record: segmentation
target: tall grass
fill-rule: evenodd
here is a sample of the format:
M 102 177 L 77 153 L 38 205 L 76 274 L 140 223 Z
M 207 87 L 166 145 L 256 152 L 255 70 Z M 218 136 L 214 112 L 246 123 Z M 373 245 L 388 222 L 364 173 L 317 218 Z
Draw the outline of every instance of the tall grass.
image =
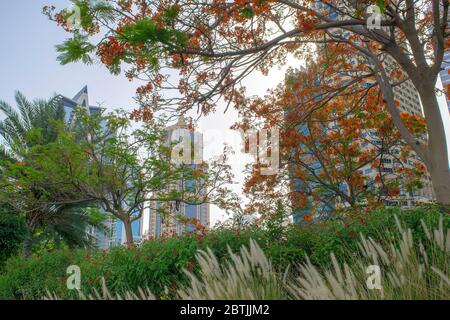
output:
M 280 299 L 287 298 L 285 287 L 273 267 L 270 261 L 256 242 L 252 239 L 248 248 L 244 246 L 240 249 L 240 254 L 233 254 L 229 248 L 230 261 L 222 265 L 218 261 L 214 254 L 211 250 L 206 251 L 200 251 L 197 256 L 200 267 L 200 271 L 199 275 L 195 275 L 191 272 L 185 271 L 190 279 L 190 286 L 189 286 L 178 291 L 179 298 L 186 300 L 198 300 L 202 299 L 217 300 L 229 300 L 233 299 L 240 300 L 261 300 Z
M 411 230 L 403 227 L 398 219 L 396 219 L 399 232 L 398 237 L 392 238 L 387 235 L 384 240 L 377 242 L 360 234 L 359 251 L 352 259 L 352 255 L 347 256 L 346 260 L 352 264 L 345 263 L 341 266 L 332 254 L 333 269 L 322 271 L 308 262 L 298 267 L 299 274 L 293 283 L 287 286 L 292 298 L 299 299 L 396 299 L 400 300 L 421 299 L 450 299 L 450 282 L 448 273 L 450 269 L 450 229 L 444 230 L 441 218 L 438 228 L 430 232 L 429 228 L 423 223 L 422 225 L 427 236 L 427 242 L 415 241 Z M 368 278 L 367 267 L 371 265 L 379 266 L 381 271 L 381 290 L 369 289 L 367 283 Z
M 422 241 L 414 237 L 411 230 L 404 227 L 400 221 L 396 219 L 398 231 L 395 235 L 387 234 L 378 242 L 361 234 L 357 253 L 350 250 L 343 250 L 344 254 L 338 257 L 332 254 L 330 258 L 332 269 L 314 265 L 308 259 L 305 263 L 290 267 L 282 273 L 276 271 L 257 243 L 251 239 L 249 247 L 243 246 L 238 254 L 228 249 L 230 258 L 227 262 L 220 263 L 211 250 L 197 252 L 197 259 L 200 267 L 197 273 L 184 270 L 190 280 L 190 284 L 179 289 L 176 298 L 186 300 L 191 299 L 195 300 L 206 299 L 218 300 L 239 299 L 251 300 L 256 299 L 386 299 L 450 299 L 450 229 L 444 230 L 442 217 L 436 229 L 432 230 L 422 221 L 422 226 L 427 238 Z M 80 293 L 80 299 L 156 299 L 149 290 L 140 290 L 136 293 L 128 292 L 122 295 L 112 295 L 104 284 L 102 293 L 95 292 L 87 297 Z M 381 289 L 369 289 L 367 268 L 372 265 L 379 266 L 381 273 Z M 55 295 L 48 293 L 47 299 L 58 299 Z

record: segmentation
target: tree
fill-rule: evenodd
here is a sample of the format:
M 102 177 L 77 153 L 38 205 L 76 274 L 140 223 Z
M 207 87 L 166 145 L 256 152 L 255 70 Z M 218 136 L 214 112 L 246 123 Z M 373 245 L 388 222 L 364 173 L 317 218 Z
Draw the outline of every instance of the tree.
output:
M 320 84 L 330 69 L 311 61 L 305 70 L 288 72 L 285 82 L 264 98 L 254 99 L 247 114 L 243 115 L 244 120 L 237 126 L 243 129 L 257 126 L 258 122 L 263 126 L 271 127 L 276 126 L 280 131 L 280 169 L 276 176 L 262 176 L 258 166 L 252 166 L 250 176 L 245 183 L 245 191 L 252 195 L 253 199 L 251 207 L 259 212 L 273 212 L 279 201 L 288 198 L 286 203 L 299 221 L 310 219 L 314 216 L 327 219 L 331 213 L 336 214 L 342 211 L 353 213 L 373 209 L 391 199 L 398 199 L 402 190 L 411 192 L 420 186 L 424 169 L 420 162 L 411 158 L 411 148 L 403 143 L 386 110 L 381 96 L 374 86 L 370 90 L 360 89 L 345 97 L 337 96 L 328 97 L 323 106 L 317 108 L 317 100 L 323 100 L 322 95 L 327 95 L 327 91 Z M 402 116 L 409 129 L 419 138 L 425 131 L 425 121 L 421 116 L 404 113 Z M 389 170 L 385 170 L 385 162 L 389 162 Z M 365 174 L 366 170 L 370 171 L 371 175 Z
M 81 198 L 70 189 L 62 189 L 47 177 L 41 174 L 33 159 L 37 150 L 43 145 L 53 142 L 57 136 L 57 127 L 64 127 L 64 109 L 57 99 L 28 101 L 19 91 L 16 95 L 17 108 L 15 109 L 5 102 L 0 102 L 0 109 L 7 116 L 0 124 L 0 134 L 3 139 L 0 149 L 0 205 L 10 208 L 15 214 L 19 215 L 18 219 L 24 219 L 27 230 L 23 252 L 26 257 L 32 254 L 33 243 L 37 241 L 37 234 L 46 234 L 47 238 L 51 238 L 58 241 L 63 240 L 71 246 L 85 246 L 90 244 L 92 240 L 87 233 L 87 228 L 91 226 L 100 227 L 99 221 L 91 218 L 85 209 L 88 205 L 86 200 Z
M 38 144 L 44 144 L 52 141 L 56 138 L 56 133 L 51 123 L 53 121 L 64 121 L 64 110 L 62 106 L 55 98 L 47 100 L 37 100 L 30 102 L 21 92 L 16 92 L 15 97 L 17 107 L 14 108 L 4 101 L 0 101 L 0 109 L 6 117 L 3 121 L 0 121 L 0 135 L 3 143 L 0 146 L 0 159 L 12 159 L 20 161 L 29 148 Z
M 82 59 L 91 60 L 90 55 L 95 53 L 112 72 L 119 72 L 122 61 L 131 66 L 126 75 L 131 78 L 147 77 L 148 83 L 137 91 L 143 105 L 158 108 L 171 108 L 183 113 L 197 104 L 199 112 L 206 114 L 214 110 L 217 99 L 221 97 L 239 109 L 246 108 L 245 90 L 241 81 L 256 69 L 266 73 L 272 66 L 285 64 L 289 55 L 301 58 L 312 44 L 325 44 L 330 65 L 339 65 L 349 78 L 343 78 L 334 95 L 342 95 L 371 78 L 376 81 L 378 90 L 382 93 L 389 113 L 402 138 L 424 162 L 431 176 L 437 200 L 444 204 L 450 204 L 450 172 L 444 128 L 435 89 L 445 50 L 449 45 L 447 20 L 449 5 L 448 0 L 402 0 L 380 1 L 330 0 L 326 1 L 306 0 L 302 2 L 288 0 L 234 1 L 219 0 L 210 2 L 177 0 L 160 2 L 155 0 L 137 1 L 111 1 L 106 5 L 89 5 L 87 1 L 76 0 L 75 3 L 83 7 L 82 30 L 74 30 L 74 37 L 57 48 L 62 54 L 59 61 L 66 63 Z M 418 140 L 403 121 L 394 99 L 394 88 L 405 79 L 412 81 L 421 99 L 427 125 L 427 141 Z M 181 97 L 164 99 L 159 92 L 169 89 L 172 82 L 166 68 L 179 70 L 179 82 L 172 86 Z M 382 15 L 379 29 L 369 28 L 373 18 L 367 9 L 374 4 L 379 4 Z M 51 9 L 45 8 L 45 12 L 67 30 L 67 10 L 53 15 Z M 355 58 L 354 63 L 335 60 L 334 52 L 345 52 Z M 89 42 L 91 36 L 98 33 L 102 35 L 100 43 L 94 44 Z
M 59 131 L 56 141 L 44 146 L 37 151 L 34 158 L 40 174 L 59 184 L 62 189 L 74 190 L 82 198 L 95 203 L 108 213 L 124 223 L 127 243 L 133 244 L 132 223 L 140 218 L 146 205 L 158 201 L 171 205 L 175 203 L 197 204 L 211 202 L 221 205 L 222 198 L 230 192 L 225 186 L 233 180 L 225 157 L 207 164 L 203 163 L 195 167 L 173 164 L 170 157 L 173 145 L 167 142 L 162 123 L 148 120 L 140 129 L 131 130 L 130 115 L 120 112 L 104 115 L 99 114 L 89 115 L 83 109 L 79 109 L 76 116 L 77 124 L 73 131 Z M 135 112 L 132 118 L 138 117 Z

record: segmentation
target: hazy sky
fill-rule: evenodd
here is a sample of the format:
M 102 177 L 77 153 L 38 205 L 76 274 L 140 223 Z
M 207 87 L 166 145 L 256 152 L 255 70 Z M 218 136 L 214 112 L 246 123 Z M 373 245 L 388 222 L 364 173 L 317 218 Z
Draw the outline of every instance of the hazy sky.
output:
M 69 35 L 46 18 L 41 12 L 44 5 L 54 5 L 58 8 L 62 8 L 68 5 L 68 0 L 0 0 L 1 5 L 0 18 L 0 37 L 2 41 L 0 53 L 0 99 L 14 104 L 14 91 L 19 90 L 31 99 L 38 98 L 48 98 L 57 93 L 72 97 L 86 84 L 89 89 L 90 105 L 96 105 L 100 103 L 106 108 L 120 108 L 131 110 L 136 107 L 133 97 L 138 83 L 129 82 L 124 76 L 112 76 L 106 68 L 100 65 L 93 65 L 87 66 L 80 63 L 62 66 L 56 61 L 57 53 L 54 46 L 61 43 Z M 199 126 L 200 131 L 204 133 L 204 151 L 206 159 L 219 154 L 225 141 L 232 145 L 236 153 L 231 162 L 238 182 L 243 182 L 243 176 L 241 172 L 246 162 L 251 161 L 250 157 L 239 152 L 240 139 L 237 133 L 228 129 L 237 119 L 236 113 L 231 110 L 223 114 L 224 107 L 219 105 L 217 113 L 200 121 Z M 248 79 L 246 86 L 251 94 L 264 94 L 267 89 L 281 82 L 284 76 L 284 71 L 275 69 L 267 77 L 257 74 Z M 211 221 L 213 225 L 216 221 L 223 218 L 224 214 L 216 208 L 211 208 Z M 445 112 L 445 122 L 450 126 L 449 113 Z M 236 191 L 240 191 L 240 183 L 234 187 Z M 445 111 L 445 101 L 442 97 L 442 106 Z

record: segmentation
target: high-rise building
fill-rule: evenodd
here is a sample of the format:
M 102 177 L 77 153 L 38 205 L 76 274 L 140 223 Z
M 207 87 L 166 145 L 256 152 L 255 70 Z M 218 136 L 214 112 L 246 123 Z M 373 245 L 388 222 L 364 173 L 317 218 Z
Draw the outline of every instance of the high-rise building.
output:
M 60 94 L 57 98 L 63 106 L 65 113 L 65 121 L 69 126 L 73 124 L 75 120 L 75 111 L 77 107 L 82 107 L 87 109 L 90 115 L 94 114 L 103 113 L 106 109 L 99 107 L 90 105 L 89 102 L 88 88 L 85 85 L 72 99 Z M 116 242 L 115 222 L 111 219 L 104 222 L 107 232 L 106 233 L 102 230 L 97 229 L 93 227 L 89 228 L 88 233 L 96 239 L 97 245 L 98 248 L 104 250 L 111 248 Z
M 445 51 L 444 56 L 444 60 L 442 66 L 442 70 L 440 74 L 440 75 L 444 89 L 445 92 L 446 90 L 447 96 L 447 102 L 449 113 L 450 111 L 450 93 L 447 91 L 450 91 L 449 87 L 450 85 L 450 49 L 449 49 Z
M 312 196 L 308 196 L 315 189 L 321 187 L 313 182 L 306 183 L 298 179 L 291 178 L 290 187 L 291 192 L 300 192 L 306 196 L 306 203 L 301 207 L 298 206 L 297 201 L 293 201 L 292 206 L 292 216 L 294 223 L 300 224 L 303 223 L 305 215 L 322 216 L 326 216 L 335 209 L 335 205 L 332 201 L 328 202 L 323 201 L 319 204 L 315 204 L 313 201 Z M 308 163 L 310 167 L 314 172 L 319 173 L 324 169 L 318 160 L 314 160 L 314 154 L 308 154 L 308 148 L 306 148 L 300 144 L 296 147 L 299 149 L 293 151 L 288 157 L 296 155 L 296 151 L 301 150 L 303 154 L 302 157 L 303 162 Z M 301 123 L 294 128 L 304 135 L 309 135 L 308 125 L 305 123 Z M 300 73 L 306 72 L 306 68 L 302 67 L 293 73 L 288 75 L 288 77 L 296 77 Z M 289 160 L 291 164 L 289 170 L 290 176 L 296 169 L 294 158 Z M 295 110 L 286 110 L 285 114 L 286 122 L 289 117 L 291 112 Z M 319 101 L 321 99 L 319 95 L 316 99 Z M 310 97 L 305 98 L 310 100 Z
M 435 198 L 430 177 L 427 173 L 421 180 L 422 188 L 414 191 L 407 191 L 405 186 L 401 185 L 403 181 L 399 181 L 400 185 L 400 194 L 395 197 L 386 197 L 385 205 L 415 206 L 416 204 L 432 202 Z M 399 102 L 399 111 L 415 115 L 423 115 L 420 99 L 416 89 L 411 81 L 406 81 L 394 88 L 395 99 Z M 398 146 L 387 152 L 387 156 L 383 157 L 381 167 L 382 172 L 386 175 L 386 179 L 397 179 L 396 170 L 402 167 L 413 168 L 416 164 L 421 162 L 418 156 L 412 151 L 410 158 L 402 161 L 397 157 L 392 155 L 399 155 L 401 142 Z M 316 208 L 308 201 L 305 207 L 300 209 L 294 210 L 293 215 L 294 222 L 302 221 L 302 217 L 306 214 L 312 214 L 316 211 L 326 212 L 332 210 L 335 206 L 339 206 L 339 203 L 332 204 L 324 204 L 323 208 Z M 307 191 L 315 186 L 312 185 L 303 185 L 301 181 L 291 180 L 291 190 L 298 191 Z M 367 166 L 361 169 L 362 173 L 369 177 L 369 184 L 373 184 L 378 171 Z M 329 13 L 330 18 L 337 20 L 339 17 L 334 10 L 325 5 L 317 1 L 317 5 L 324 11 Z M 397 64 L 390 56 L 385 56 L 384 66 L 393 69 L 399 68 Z M 447 63 L 441 76 L 444 81 L 450 83 L 450 63 Z M 377 137 L 369 132 L 365 133 L 375 145 L 379 142 Z M 319 44 L 317 49 L 318 55 L 323 51 L 325 44 Z M 348 57 L 349 62 L 357 64 L 356 57 Z M 321 170 L 321 168 L 314 163 L 310 163 L 314 170 Z M 450 57 L 450 53 L 446 52 L 447 62 L 448 62 Z M 306 130 L 301 125 L 298 130 Z M 340 33 L 341 36 L 346 37 L 346 33 Z M 345 82 L 345 74 L 341 79 Z M 346 189 L 345 183 L 341 188 Z
M 449 112 L 450 112 L 450 49 L 446 49 L 444 53 L 444 56 L 442 65 L 440 75 L 444 89 L 447 95 L 447 104 Z M 450 10 L 447 17 L 447 32 L 449 32 L 450 30 Z
M 69 125 L 73 123 L 75 115 L 75 111 L 77 107 L 82 107 L 87 109 L 90 115 L 91 114 L 103 113 L 105 109 L 100 107 L 94 106 L 89 105 L 88 89 L 86 85 L 72 98 L 70 98 L 60 95 L 57 97 L 63 105 L 65 113 L 65 122 Z
M 408 191 L 403 187 L 401 186 L 399 196 L 386 201 L 387 206 L 388 205 L 413 206 L 422 203 L 426 203 L 434 201 L 435 197 L 430 177 L 428 173 L 421 178 L 422 187 L 414 191 Z M 406 112 L 410 114 L 423 116 L 421 101 L 416 89 L 411 80 L 407 80 L 398 86 L 394 87 L 394 97 L 399 103 L 399 112 Z M 383 159 L 383 170 L 388 174 L 387 179 L 392 172 L 391 179 L 397 179 L 396 171 L 402 167 L 411 168 L 418 164 L 424 164 L 414 151 L 412 151 L 410 157 L 403 161 L 399 161 L 398 157 L 393 156 L 392 154 L 397 155 L 401 152 L 399 147 L 394 147 L 390 154 Z M 385 64 L 396 65 L 396 63 L 391 56 L 386 56 Z M 369 170 L 369 168 L 365 168 L 366 174 L 369 175 L 373 175 L 373 170 Z M 374 137 L 372 138 L 375 140 L 378 138 Z
M 182 216 L 190 220 L 195 219 L 204 227 L 209 227 L 210 217 L 210 208 L 208 203 L 193 205 L 175 201 L 169 202 L 164 202 L 152 201 L 146 204 L 141 220 L 141 233 L 144 239 L 159 238 L 163 236 L 178 235 L 195 230 L 194 225 L 189 223 L 184 223 L 180 222 L 177 216 Z M 166 141 L 169 145 L 173 141 L 175 132 L 179 129 L 189 132 L 191 141 L 196 141 L 199 145 L 203 144 L 201 134 L 190 129 L 185 120 L 184 117 L 180 117 L 178 121 L 175 125 L 166 128 Z M 181 180 L 177 185 L 167 186 L 168 191 L 174 188 L 181 192 L 182 184 Z M 193 159 L 190 165 L 185 163 L 194 169 L 197 165 Z M 198 148 L 202 152 L 202 148 Z M 203 158 L 202 154 L 199 158 Z

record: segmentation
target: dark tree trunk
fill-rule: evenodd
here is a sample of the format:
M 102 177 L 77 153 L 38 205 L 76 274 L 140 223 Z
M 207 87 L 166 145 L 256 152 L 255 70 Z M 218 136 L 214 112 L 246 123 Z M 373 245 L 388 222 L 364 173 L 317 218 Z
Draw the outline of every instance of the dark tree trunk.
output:
M 27 258 L 31 257 L 32 252 L 33 240 L 32 235 L 28 235 L 26 239 L 25 240 L 23 248 L 23 255 L 26 259 Z
M 132 245 L 134 243 L 132 229 L 132 224 L 130 220 L 131 219 L 126 219 L 122 222 L 124 223 L 125 231 L 126 238 L 127 242 L 126 244 L 128 245 Z

